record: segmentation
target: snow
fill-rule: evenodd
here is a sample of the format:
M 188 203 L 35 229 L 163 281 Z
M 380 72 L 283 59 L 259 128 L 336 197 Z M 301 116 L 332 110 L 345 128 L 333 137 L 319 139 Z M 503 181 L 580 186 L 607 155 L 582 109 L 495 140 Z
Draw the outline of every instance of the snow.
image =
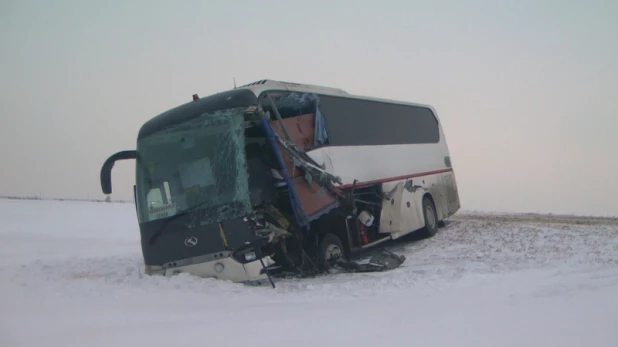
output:
M 466 213 L 453 217 L 435 238 L 420 241 L 406 240 L 391 244 L 390 249 L 406 254 L 407 260 L 400 268 L 390 272 L 367 274 L 334 274 L 311 279 L 279 280 L 276 287 L 252 287 L 221 281 L 181 275 L 170 278 L 143 275 L 139 235 L 134 206 L 130 204 L 41 201 L 0 200 L 0 313 L 0 346 L 215 346 L 372 346 L 397 344 L 405 346 L 617 346 L 618 336 L 618 220 L 606 219 L 506 215 Z

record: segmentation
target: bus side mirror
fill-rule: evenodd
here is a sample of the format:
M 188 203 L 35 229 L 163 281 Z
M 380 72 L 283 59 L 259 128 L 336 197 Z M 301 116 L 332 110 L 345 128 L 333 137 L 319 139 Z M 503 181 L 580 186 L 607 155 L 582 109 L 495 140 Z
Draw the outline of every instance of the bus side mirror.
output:
M 100 176 L 101 187 L 104 194 L 108 195 L 112 193 L 111 171 L 116 161 L 121 160 L 136 159 L 136 150 L 129 150 L 125 151 L 118 152 L 109 157 L 104 163 L 101 169 Z

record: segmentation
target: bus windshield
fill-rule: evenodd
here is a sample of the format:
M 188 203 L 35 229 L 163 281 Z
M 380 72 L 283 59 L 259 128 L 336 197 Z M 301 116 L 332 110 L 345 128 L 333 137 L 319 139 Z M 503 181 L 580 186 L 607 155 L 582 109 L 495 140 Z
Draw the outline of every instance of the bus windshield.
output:
M 136 195 L 139 223 L 170 217 L 191 210 L 199 211 L 199 223 L 208 224 L 239 217 L 248 214 L 251 209 L 244 145 L 243 108 L 235 108 L 205 114 L 186 122 L 170 126 L 164 130 L 138 140 L 136 164 Z

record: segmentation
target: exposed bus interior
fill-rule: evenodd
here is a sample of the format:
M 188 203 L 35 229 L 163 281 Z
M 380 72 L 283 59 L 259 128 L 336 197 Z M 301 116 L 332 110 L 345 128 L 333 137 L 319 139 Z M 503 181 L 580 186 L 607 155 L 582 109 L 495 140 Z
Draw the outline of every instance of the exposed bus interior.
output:
M 319 171 L 307 172 L 299 162 L 304 160 L 314 165 L 304 152 L 318 147 L 328 142 L 324 123 L 318 108 L 319 100 L 315 94 L 281 93 L 263 100 L 260 108 L 269 118 L 268 123 L 254 124 L 245 130 L 247 163 L 249 174 L 249 190 L 256 217 L 250 219 L 258 232 L 268 236 L 270 242 L 263 244 L 260 252 L 273 257 L 279 270 L 298 272 L 303 275 L 323 271 L 334 264 L 324 262 L 324 240 L 340 244 L 341 250 L 333 252 L 331 260 L 335 262 L 347 261 L 343 256 L 389 239 L 390 237 L 379 232 L 382 202 L 389 197 L 384 195 L 381 184 L 377 184 L 340 190 L 330 184 L 329 178 L 314 177 Z M 269 141 L 268 128 L 287 146 Z M 270 101 L 275 101 L 276 110 Z M 283 162 L 285 170 L 280 166 Z
M 316 107 L 315 98 L 310 94 L 283 93 L 272 95 L 260 105 L 260 112 L 269 119 L 265 122 L 255 122 L 245 130 L 245 144 L 251 201 L 255 212 L 251 221 L 257 233 L 269 236 L 269 242 L 263 244 L 261 251 L 266 255 L 270 255 L 282 269 L 305 274 L 318 271 L 318 265 L 314 262 L 319 234 L 318 220 L 323 224 L 334 207 L 338 206 L 338 201 L 326 191 L 327 187 L 320 186 L 299 166 L 298 159 L 309 162 L 308 157 L 303 156 L 304 151 L 315 147 L 315 121 Z M 275 101 L 276 109 L 272 106 L 270 100 Z M 285 147 L 274 139 L 286 143 Z M 268 132 L 272 132 L 270 140 Z

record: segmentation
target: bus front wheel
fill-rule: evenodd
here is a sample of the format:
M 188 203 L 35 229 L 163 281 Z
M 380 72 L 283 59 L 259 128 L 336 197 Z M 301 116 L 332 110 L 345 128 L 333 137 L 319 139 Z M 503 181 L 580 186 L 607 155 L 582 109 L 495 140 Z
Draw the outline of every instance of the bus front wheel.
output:
M 328 270 L 330 268 L 340 259 L 345 259 L 345 251 L 342 243 L 340 239 L 335 235 L 331 233 L 326 233 L 320 242 L 317 254 L 317 267 L 322 271 Z

